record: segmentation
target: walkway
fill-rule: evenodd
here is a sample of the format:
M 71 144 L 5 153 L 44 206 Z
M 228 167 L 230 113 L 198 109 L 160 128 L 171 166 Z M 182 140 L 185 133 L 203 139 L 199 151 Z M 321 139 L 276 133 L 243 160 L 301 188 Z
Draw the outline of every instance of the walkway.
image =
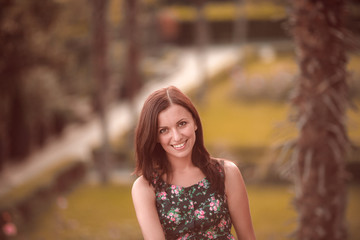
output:
M 6 167 L 0 177 L 0 197 L 11 189 L 24 183 L 36 176 L 47 169 L 64 161 L 68 161 L 71 159 L 80 159 L 83 161 L 87 161 L 91 160 L 91 149 L 99 145 L 101 137 L 100 126 L 97 118 L 84 125 L 73 125 L 66 128 L 61 138 L 56 139 L 49 143 L 44 148 L 28 157 L 21 165 Z M 178 61 L 179 65 L 176 72 L 161 81 L 152 81 L 143 88 L 136 99 L 136 115 L 139 112 L 146 97 L 155 90 L 166 86 L 173 85 L 185 92 L 195 88 L 201 84 L 200 72 L 197 69 L 197 58 L 195 49 L 188 48 L 179 50 Z M 231 46 L 217 46 L 208 50 L 207 55 L 207 70 L 210 77 L 221 71 L 227 67 L 231 66 L 241 57 L 239 48 Z M 130 112 L 133 110 L 129 104 L 125 103 L 119 103 L 112 107 L 108 114 L 110 139 L 114 139 L 124 133 L 130 127 L 133 120 L 131 116 L 135 116 Z

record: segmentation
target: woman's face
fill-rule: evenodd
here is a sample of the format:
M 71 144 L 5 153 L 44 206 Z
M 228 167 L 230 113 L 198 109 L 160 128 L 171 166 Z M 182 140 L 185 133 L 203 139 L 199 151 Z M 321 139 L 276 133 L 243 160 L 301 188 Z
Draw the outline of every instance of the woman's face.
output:
M 192 151 L 196 138 L 195 132 L 197 128 L 196 124 L 190 112 L 185 108 L 176 104 L 171 105 L 171 106 L 159 113 L 158 118 L 158 141 L 166 152 L 168 158 L 176 159 L 183 158 L 191 158 Z

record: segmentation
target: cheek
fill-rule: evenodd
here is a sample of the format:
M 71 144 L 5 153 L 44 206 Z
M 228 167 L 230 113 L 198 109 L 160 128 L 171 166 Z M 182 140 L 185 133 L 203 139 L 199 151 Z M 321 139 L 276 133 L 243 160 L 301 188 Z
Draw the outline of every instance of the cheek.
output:
M 162 135 L 158 136 L 158 143 L 160 143 L 162 145 L 166 143 L 167 141 L 167 140 L 166 136 L 160 136 Z
M 193 135 L 194 135 L 195 137 L 197 128 L 196 126 L 193 126 L 187 129 L 187 135 L 190 135 L 188 136 Z

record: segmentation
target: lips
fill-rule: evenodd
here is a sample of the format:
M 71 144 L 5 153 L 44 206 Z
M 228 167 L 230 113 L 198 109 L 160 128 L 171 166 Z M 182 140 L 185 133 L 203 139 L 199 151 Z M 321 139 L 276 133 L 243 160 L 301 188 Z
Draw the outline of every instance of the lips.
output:
M 179 144 L 174 145 L 176 144 L 173 145 L 171 146 L 177 150 L 182 150 L 185 146 L 187 141 L 184 142 Z

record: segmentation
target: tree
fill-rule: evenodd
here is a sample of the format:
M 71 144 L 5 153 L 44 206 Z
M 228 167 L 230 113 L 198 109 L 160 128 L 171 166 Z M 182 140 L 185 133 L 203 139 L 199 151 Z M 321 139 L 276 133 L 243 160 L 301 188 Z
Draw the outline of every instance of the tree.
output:
M 347 233 L 345 221 L 346 198 L 345 163 L 349 142 L 346 126 L 346 111 L 348 103 L 348 92 L 346 66 L 347 61 L 345 40 L 346 32 L 343 25 L 344 17 L 345 0 L 293 0 L 293 10 L 290 20 L 295 43 L 298 62 L 300 73 L 292 101 L 297 113 L 295 117 L 299 132 L 292 158 L 293 163 L 295 190 L 295 203 L 299 216 L 299 224 L 296 233 L 297 239 L 311 239 L 342 240 L 347 238 Z
M 36 75 L 35 72 L 41 69 L 42 74 L 45 72 L 54 75 L 55 69 L 59 69 L 57 56 L 50 51 L 46 51 L 50 40 L 49 34 L 56 21 L 59 10 L 59 5 L 54 1 L 47 1 L 43 3 L 36 1 L 22 1 L 0 0 L 0 113 L 0 170 L 5 161 L 10 159 L 20 161 L 30 153 L 32 149 L 44 143 L 46 139 L 52 131 L 52 127 L 54 124 L 54 113 L 60 113 L 48 108 L 55 102 L 54 98 L 45 100 L 45 95 L 49 95 L 54 96 L 61 92 L 61 88 L 53 89 L 53 91 L 41 92 L 46 86 L 36 86 L 30 77 Z M 52 51 L 58 45 L 51 41 Z M 36 80 L 42 78 L 41 74 L 37 74 Z M 54 77 L 47 82 L 57 82 Z M 40 114 L 34 114 L 34 109 Z
M 207 58 L 206 53 L 206 48 L 209 41 L 208 32 L 208 26 L 205 13 L 205 0 L 195 0 L 196 15 L 195 30 L 195 41 L 197 53 L 197 59 L 199 72 L 202 82 L 202 84 L 197 91 L 197 99 L 201 102 L 203 102 L 208 86 Z
M 235 10 L 234 29 L 233 40 L 234 44 L 239 45 L 241 46 L 245 44 L 247 32 L 247 23 L 245 7 L 246 5 L 246 0 L 235 0 Z
M 126 40 L 126 51 L 124 80 L 123 91 L 123 96 L 128 99 L 132 100 L 139 89 L 142 85 L 141 75 L 139 70 L 140 64 L 140 39 L 138 19 L 140 5 L 138 0 L 125 0 L 123 4 L 124 4 L 125 23 L 124 29 L 125 27 Z
M 95 160 L 98 164 L 101 179 L 104 184 L 108 181 L 111 157 L 110 152 L 110 146 L 108 132 L 108 125 L 106 113 L 107 113 L 108 95 L 108 77 L 107 54 L 108 39 L 107 38 L 107 29 L 106 16 L 108 0 L 93 0 L 93 32 L 93 44 L 92 48 L 93 52 L 93 64 L 94 76 L 96 83 L 96 92 L 95 94 L 96 108 L 100 121 L 102 140 L 102 144 L 100 148 L 100 154 L 95 156 Z

